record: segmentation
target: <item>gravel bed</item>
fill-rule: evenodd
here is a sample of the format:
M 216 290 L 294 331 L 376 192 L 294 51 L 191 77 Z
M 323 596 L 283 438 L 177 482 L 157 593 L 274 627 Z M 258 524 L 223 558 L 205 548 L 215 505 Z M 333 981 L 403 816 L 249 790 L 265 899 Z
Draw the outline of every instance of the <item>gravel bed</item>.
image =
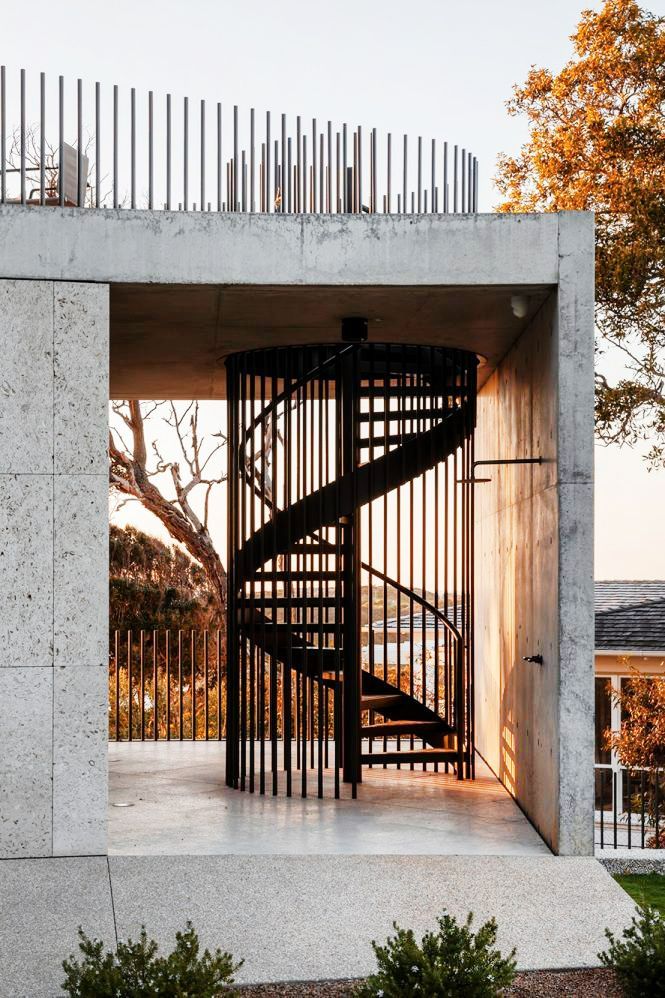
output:
M 518 974 L 515 983 L 504 994 L 513 998 L 522 998 L 526 996 L 537 996 L 541 998 L 558 998 L 562 996 L 575 996 L 579 998 L 622 998 L 623 994 L 612 972 L 605 969 L 587 969 L 562 971 L 535 971 Z M 356 982 L 347 980 L 282 984 L 249 985 L 238 988 L 242 998 L 309 998 L 340 998 L 352 995 Z

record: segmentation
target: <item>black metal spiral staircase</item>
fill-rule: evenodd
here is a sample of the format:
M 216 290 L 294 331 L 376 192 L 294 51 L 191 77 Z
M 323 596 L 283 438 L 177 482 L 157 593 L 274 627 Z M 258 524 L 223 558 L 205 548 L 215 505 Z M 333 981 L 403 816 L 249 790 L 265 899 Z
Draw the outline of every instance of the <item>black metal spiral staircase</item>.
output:
M 227 784 L 253 790 L 258 756 L 259 790 L 265 792 L 266 742 L 269 746 L 273 793 L 278 792 L 279 774 L 284 773 L 286 794 L 292 793 L 292 759 L 294 743 L 305 796 L 308 740 L 313 768 L 318 740 L 318 793 L 322 795 L 332 727 L 335 795 L 339 795 L 339 775 L 356 790 L 364 765 L 445 765 L 462 778 L 471 752 L 468 579 L 458 586 L 464 596 L 461 620 L 457 598 L 449 615 L 422 592 L 383 571 L 362 556 L 368 510 L 384 497 L 383 561 L 386 567 L 389 545 L 404 541 L 389 528 L 387 499 L 457 454 L 467 455 L 475 421 L 476 358 L 468 353 L 443 348 L 356 343 L 343 345 L 265 350 L 233 355 L 227 362 L 229 410 L 229 590 L 227 728 Z M 435 638 L 435 669 L 428 688 L 423 660 L 418 683 L 414 662 L 390 669 L 385 635 L 387 607 L 409 607 L 412 645 L 414 625 Z M 383 665 L 376 669 L 372 619 L 376 591 L 383 594 Z M 409 517 L 412 539 L 414 515 L 412 498 Z M 468 515 L 462 533 L 468 542 Z

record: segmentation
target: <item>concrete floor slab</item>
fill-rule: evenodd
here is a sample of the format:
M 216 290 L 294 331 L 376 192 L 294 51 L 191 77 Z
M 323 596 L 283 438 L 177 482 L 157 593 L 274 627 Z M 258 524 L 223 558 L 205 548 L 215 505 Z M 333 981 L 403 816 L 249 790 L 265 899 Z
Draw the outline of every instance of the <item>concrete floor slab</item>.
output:
M 192 919 L 206 945 L 220 945 L 246 961 L 239 978 L 248 982 L 364 976 L 374 966 L 370 940 L 382 940 L 390 933 L 393 920 L 422 934 L 445 908 L 461 919 L 473 910 L 477 923 L 493 915 L 499 923 L 499 944 L 504 951 L 516 946 L 520 969 L 595 966 L 598 952 L 605 947 L 604 927 L 620 932 L 630 921 L 634 910 L 629 898 L 595 859 L 536 856 L 508 857 L 432 856 L 237 856 L 110 857 L 110 865 L 119 936 L 136 935 L 143 921 L 158 939 L 168 946 L 187 917 Z
M 224 786 L 224 745 L 219 743 L 145 743 L 110 744 L 109 749 L 110 797 L 110 854 L 288 854 L 298 856 L 316 854 L 399 854 L 550 855 L 550 851 L 491 771 L 479 760 L 477 780 L 458 782 L 452 774 L 376 768 L 364 772 L 358 800 L 260 796 L 231 790 Z M 326 792 L 330 792 L 330 773 L 326 778 Z
M 60 986 L 63 980 L 62 961 L 72 953 L 78 953 L 78 930 L 79 924 L 89 936 L 101 938 L 110 945 L 114 945 L 115 933 L 108 864 L 106 857 L 78 857 L 74 858 L 0 860 L 0 998 L 50 998 L 61 993 Z

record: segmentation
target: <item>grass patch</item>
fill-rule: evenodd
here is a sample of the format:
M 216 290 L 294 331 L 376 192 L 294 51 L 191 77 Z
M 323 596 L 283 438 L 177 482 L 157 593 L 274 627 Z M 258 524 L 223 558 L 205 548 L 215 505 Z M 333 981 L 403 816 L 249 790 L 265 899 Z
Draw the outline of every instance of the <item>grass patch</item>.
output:
M 665 876 L 655 873 L 647 874 L 632 874 L 616 875 L 615 879 L 638 905 L 650 905 L 659 911 L 661 915 L 665 916 Z

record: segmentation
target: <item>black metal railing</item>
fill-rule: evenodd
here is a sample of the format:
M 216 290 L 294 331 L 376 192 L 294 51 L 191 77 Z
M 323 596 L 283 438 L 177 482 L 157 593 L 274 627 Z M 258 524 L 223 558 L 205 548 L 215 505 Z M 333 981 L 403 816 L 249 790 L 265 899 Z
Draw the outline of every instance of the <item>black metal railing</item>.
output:
M 176 740 L 201 740 L 222 739 L 225 734 L 225 706 L 226 670 L 221 631 L 184 631 L 142 630 L 138 632 L 116 630 L 111 633 L 109 664 L 109 739 L 115 741 Z
M 616 769 L 609 765 L 596 764 L 595 769 L 595 845 L 602 849 L 636 849 L 665 848 L 665 768 L 650 768 L 646 769 L 624 768 Z
M 478 211 L 478 161 L 469 150 L 436 138 L 426 140 L 344 124 L 304 122 L 301 116 L 240 111 L 238 107 L 165 95 L 157 100 L 153 91 L 138 96 L 135 88 L 87 86 L 79 78 L 73 87 L 60 75 L 51 89 L 43 72 L 31 83 L 24 69 L 9 75 L 3 65 L 0 69 L 0 205 L 11 202 L 113 208 L 285 213 L 469 213 Z

